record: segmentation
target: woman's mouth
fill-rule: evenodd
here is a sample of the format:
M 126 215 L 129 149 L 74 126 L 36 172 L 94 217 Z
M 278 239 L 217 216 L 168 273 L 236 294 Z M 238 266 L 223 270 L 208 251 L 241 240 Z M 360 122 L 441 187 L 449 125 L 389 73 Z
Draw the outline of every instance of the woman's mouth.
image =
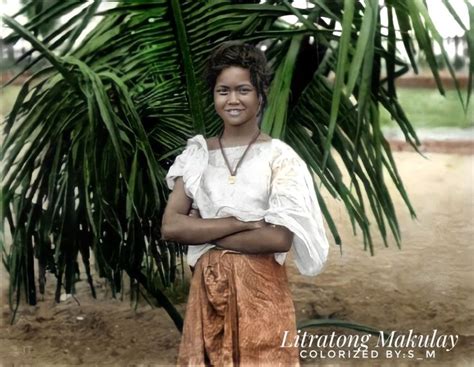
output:
M 239 116 L 243 110 L 241 109 L 230 109 L 225 111 L 231 116 L 236 117 L 234 116 Z

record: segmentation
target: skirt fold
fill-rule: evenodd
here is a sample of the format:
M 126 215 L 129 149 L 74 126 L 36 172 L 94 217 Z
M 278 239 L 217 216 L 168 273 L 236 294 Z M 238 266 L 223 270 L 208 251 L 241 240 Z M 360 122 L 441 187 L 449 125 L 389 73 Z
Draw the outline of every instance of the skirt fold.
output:
M 183 333 L 179 350 L 178 365 L 209 366 L 299 366 L 299 354 L 297 348 L 280 347 L 285 333 L 290 340 L 296 335 L 295 312 L 288 284 L 285 267 L 278 264 L 272 254 L 264 255 L 247 255 L 228 250 L 210 250 L 199 259 L 194 270 L 186 311 Z

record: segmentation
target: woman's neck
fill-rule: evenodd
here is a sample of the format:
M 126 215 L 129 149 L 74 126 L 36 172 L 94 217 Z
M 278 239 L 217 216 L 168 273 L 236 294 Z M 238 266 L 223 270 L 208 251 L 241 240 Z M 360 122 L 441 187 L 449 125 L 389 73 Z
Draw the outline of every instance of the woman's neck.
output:
M 249 143 L 259 130 L 259 128 L 257 124 L 246 127 L 240 126 L 225 126 L 223 134 L 221 139 L 224 144 L 229 145 L 238 145 L 245 144 Z

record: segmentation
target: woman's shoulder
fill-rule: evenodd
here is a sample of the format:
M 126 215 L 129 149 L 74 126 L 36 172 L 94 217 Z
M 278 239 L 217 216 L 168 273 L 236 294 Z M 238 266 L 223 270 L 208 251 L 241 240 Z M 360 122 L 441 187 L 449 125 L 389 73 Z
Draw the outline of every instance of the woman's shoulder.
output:
M 199 134 L 187 139 L 186 144 L 180 155 L 188 160 L 196 159 L 200 160 L 205 159 L 207 155 L 206 140 L 203 135 Z
M 186 148 L 193 148 L 204 149 L 206 146 L 206 140 L 202 134 L 198 134 L 192 137 L 188 139 L 187 140 Z
M 208 150 L 214 150 L 219 148 L 218 141 L 218 137 L 216 136 L 212 136 L 214 137 L 210 137 L 206 139 L 205 139 L 207 146 Z
M 257 140 L 257 142 L 262 142 L 273 141 L 273 138 L 269 135 L 265 133 L 262 132 Z
M 274 138 L 272 142 L 273 154 L 273 158 L 276 159 L 291 158 L 295 158 L 299 157 L 299 156 L 293 148 L 288 144 L 280 139 Z

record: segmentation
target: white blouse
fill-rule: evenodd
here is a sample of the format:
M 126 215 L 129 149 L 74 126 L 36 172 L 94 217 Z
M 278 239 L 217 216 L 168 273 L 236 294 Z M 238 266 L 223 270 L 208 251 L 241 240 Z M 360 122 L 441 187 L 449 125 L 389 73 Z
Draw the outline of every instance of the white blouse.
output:
M 193 207 L 199 209 L 202 218 L 219 218 L 233 216 L 242 221 L 254 221 L 263 219 L 268 223 L 284 226 L 294 233 L 293 248 L 295 262 L 300 273 L 307 275 L 315 275 L 320 273 L 327 258 L 328 250 L 328 242 L 326 237 L 321 213 L 316 196 L 311 175 L 305 163 L 290 146 L 278 139 L 253 144 L 250 148 L 238 169 L 234 185 L 228 182 L 229 172 L 220 150 L 208 150 L 205 138 L 201 135 L 197 135 L 187 141 L 187 148 L 177 156 L 166 177 L 168 187 L 172 190 L 176 179 L 183 176 L 185 194 L 193 200 Z M 207 243 L 202 245 L 192 245 L 188 247 L 187 261 L 189 265 L 194 266 L 199 257 L 215 245 Z M 224 148 L 231 167 L 234 168 L 247 146 L 237 146 Z M 288 253 L 275 253 L 275 260 L 282 265 Z

